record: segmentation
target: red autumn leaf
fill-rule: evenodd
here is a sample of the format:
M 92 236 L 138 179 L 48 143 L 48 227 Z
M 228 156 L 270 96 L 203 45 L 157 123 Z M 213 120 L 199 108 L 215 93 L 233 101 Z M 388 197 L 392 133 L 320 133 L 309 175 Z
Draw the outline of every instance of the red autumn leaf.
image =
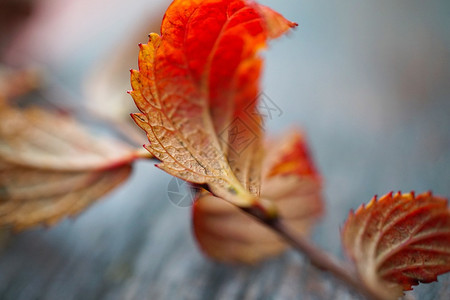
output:
M 447 200 L 425 192 L 415 197 L 414 193 L 403 194 L 399 193 L 386 195 L 377 200 L 375 196 L 370 203 L 357 209 L 355 213 L 351 212 L 342 230 L 342 239 L 345 249 L 356 265 L 357 271 L 368 288 L 385 299 L 397 299 L 404 290 L 409 290 L 420 282 L 428 283 L 437 280 L 437 276 L 446 272 L 450 271 L 450 211 L 447 206 Z
M 127 179 L 131 170 L 131 163 L 136 159 L 145 155 L 119 141 L 93 135 L 78 123 L 67 116 L 49 112 L 38 108 L 19 109 L 0 102 L 0 228 L 5 227 L 22 230 L 41 224 L 52 225 L 64 217 L 76 215 L 111 190 Z
M 193 183 L 206 184 L 214 194 L 242 207 L 249 207 L 258 202 L 261 156 L 259 117 L 250 118 L 246 111 L 255 112 L 262 61 L 257 53 L 266 46 L 267 40 L 278 36 L 296 24 L 288 21 L 268 8 L 255 3 L 242 0 L 198 0 L 192 1 L 176 0 L 169 6 L 162 23 L 160 36 L 152 33 L 148 44 L 140 45 L 139 71 L 132 71 L 131 78 L 133 99 L 142 113 L 133 115 L 135 121 L 147 134 L 150 144 L 145 147 L 162 162 L 157 166 L 170 174 Z M 233 121 L 239 122 L 246 127 L 243 137 L 254 141 L 241 153 L 235 153 L 240 141 L 232 137 Z
M 297 131 L 293 131 L 288 134 L 267 144 L 266 155 L 263 162 L 263 177 L 261 189 L 261 197 L 273 201 L 278 208 L 280 217 L 299 235 L 307 235 L 314 224 L 323 211 L 323 204 L 321 196 L 321 184 L 316 172 L 303 135 Z M 241 213 L 239 209 L 208 194 L 202 194 L 193 206 L 193 226 L 196 237 L 202 250 L 210 256 L 220 261 L 254 263 L 277 254 L 286 249 L 287 245 L 273 232 L 265 226 L 255 221 L 250 217 Z M 277 172 L 283 164 L 297 166 L 294 168 L 281 168 L 281 172 Z M 304 165 L 309 168 L 297 167 Z

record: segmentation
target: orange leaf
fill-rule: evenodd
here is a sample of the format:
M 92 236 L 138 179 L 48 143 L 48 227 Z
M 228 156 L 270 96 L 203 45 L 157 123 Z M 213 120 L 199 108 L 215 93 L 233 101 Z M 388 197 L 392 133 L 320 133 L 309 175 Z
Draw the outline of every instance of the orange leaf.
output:
M 280 143 L 281 142 L 275 143 L 280 145 L 280 147 L 272 147 L 267 155 L 267 157 L 270 161 L 264 171 L 267 177 L 270 177 L 278 175 L 292 175 L 318 177 L 318 174 L 311 158 L 310 153 L 305 140 L 304 134 L 297 130 L 293 130 L 284 138 L 284 142 Z
M 377 200 L 375 196 L 370 203 L 357 209 L 355 213 L 351 212 L 342 230 L 342 239 L 345 249 L 356 265 L 360 277 L 371 290 L 387 299 L 395 299 L 399 297 L 403 290 L 409 290 L 420 282 L 428 283 L 437 280 L 437 276 L 446 272 L 450 271 L 450 211 L 447 206 L 447 200 L 433 195 L 429 192 L 415 196 L 414 193 L 403 194 L 399 193 L 386 195 Z
M 77 214 L 128 178 L 131 170 L 131 163 L 142 154 L 118 141 L 92 135 L 74 120 L 66 116 L 48 112 L 37 108 L 23 110 L 4 105 L 0 109 L 0 227 L 11 227 L 17 230 L 23 230 L 39 224 L 51 225 L 63 218 Z
M 162 23 L 160 36 L 151 33 L 148 45 L 140 45 L 139 70 L 131 72 L 132 96 L 141 113 L 133 115 L 134 120 L 147 134 L 150 144 L 145 147 L 162 162 L 157 166 L 170 174 L 195 184 L 206 184 L 215 195 L 242 207 L 249 207 L 258 202 L 260 153 L 248 149 L 260 149 L 261 132 L 258 117 L 251 121 L 247 116 L 245 109 L 255 110 L 262 60 L 256 53 L 266 46 L 266 42 L 269 38 L 278 36 L 295 25 L 268 8 L 241 0 L 176 0 L 169 6 Z M 254 134 L 254 142 L 245 152 L 238 155 L 231 153 L 240 141 L 230 138 L 234 120 L 244 123 L 249 131 L 245 135 Z
M 278 236 L 262 224 L 254 221 L 251 217 L 241 213 L 239 209 L 228 203 L 207 194 L 202 194 L 194 204 L 193 213 L 193 224 L 195 234 L 201 248 L 210 256 L 218 260 L 230 262 L 236 262 L 255 263 L 282 252 L 287 246 Z M 268 143 L 266 154 L 263 165 L 264 175 L 261 188 L 261 197 L 273 201 L 277 206 L 280 216 L 298 235 L 307 235 L 324 210 L 321 194 L 321 184 L 316 173 L 296 172 L 286 172 L 268 176 L 282 161 L 273 159 L 273 157 L 284 157 L 289 159 L 288 163 L 299 165 L 296 161 L 311 167 L 310 169 L 315 170 L 312 160 L 308 154 L 306 142 L 302 135 L 297 131 L 293 131 L 281 138 Z

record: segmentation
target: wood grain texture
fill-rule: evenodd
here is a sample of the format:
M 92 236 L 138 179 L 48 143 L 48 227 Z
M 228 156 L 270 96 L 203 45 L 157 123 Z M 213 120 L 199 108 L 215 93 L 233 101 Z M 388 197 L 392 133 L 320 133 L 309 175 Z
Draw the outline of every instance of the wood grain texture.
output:
M 202 255 L 195 244 L 191 233 L 190 209 L 173 206 L 167 197 L 166 188 L 171 178 L 158 170 L 153 170 L 151 163 L 141 163 L 131 181 L 109 198 L 99 202 L 74 221 L 68 220 L 50 229 L 38 229 L 12 237 L 0 257 L 0 299 L 174 299 L 305 299 L 359 299 L 332 278 L 311 266 L 295 253 L 288 253 L 254 267 L 224 265 L 210 261 Z M 421 288 L 421 299 L 445 299 L 449 294 L 449 276 L 445 276 L 441 283 Z M 155 181 L 147 186 L 142 184 L 150 177 Z M 320 243 L 324 243 L 320 236 L 316 236 Z M 149 188 L 153 188 L 155 192 L 148 193 Z

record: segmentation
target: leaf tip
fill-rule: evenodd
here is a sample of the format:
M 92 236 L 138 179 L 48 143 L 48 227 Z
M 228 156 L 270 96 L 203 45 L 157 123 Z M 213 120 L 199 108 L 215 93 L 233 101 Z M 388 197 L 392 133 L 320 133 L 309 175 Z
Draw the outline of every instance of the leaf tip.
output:
M 384 195 L 379 198 L 378 202 L 383 202 L 385 201 L 393 198 L 393 191 L 390 191 L 390 192 Z
M 361 210 L 370 208 L 371 207 L 375 205 L 378 201 L 378 195 L 374 195 L 368 204 L 364 206 L 364 204 L 360 206 L 363 208 Z

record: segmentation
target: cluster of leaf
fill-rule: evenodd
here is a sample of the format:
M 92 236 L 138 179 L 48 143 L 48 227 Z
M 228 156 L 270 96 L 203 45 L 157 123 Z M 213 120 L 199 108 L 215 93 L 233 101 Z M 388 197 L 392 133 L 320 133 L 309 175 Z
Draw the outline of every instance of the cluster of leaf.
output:
M 139 69 L 131 72 L 132 96 L 141 113 L 133 114 L 133 119 L 146 132 L 149 142 L 146 154 L 120 142 L 96 136 L 67 115 L 35 108 L 19 108 L 9 103 L 11 96 L 4 88 L 0 92 L 0 226 L 24 229 L 40 224 L 53 224 L 63 217 L 76 214 L 127 178 L 134 160 L 142 157 L 159 159 L 159 168 L 202 189 L 193 208 L 194 232 L 201 248 L 212 257 L 225 261 L 253 263 L 283 251 L 286 246 L 268 227 L 243 214 L 242 210 L 268 224 L 281 219 L 300 236 L 306 235 L 322 213 L 321 181 L 312 161 L 303 134 L 297 129 L 278 139 L 265 139 L 262 127 L 263 120 L 257 109 L 260 79 L 263 61 L 259 54 L 269 41 L 280 36 L 296 25 L 268 7 L 244 0 L 175 0 L 166 11 L 161 28 L 161 35 L 151 33 L 148 44 L 140 44 Z M 341 232 L 344 246 L 354 265 L 362 284 L 380 299 L 394 299 L 417 283 L 435 281 L 437 275 L 450 271 L 450 214 L 446 199 L 427 193 L 419 195 L 391 193 L 351 213 Z M 235 130 L 239 123 L 241 129 L 237 138 Z M 251 141 L 242 148 L 242 140 Z
M 296 25 L 265 6 L 241 0 L 205 1 L 190 1 L 176 0 L 168 9 L 161 25 L 161 36 L 152 33 L 148 44 L 140 45 L 139 71 L 132 71 L 131 80 L 133 89 L 130 93 L 141 113 L 133 115 L 135 121 L 147 134 L 150 144 L 145 147 L 161 162 L 158 167 L 170 174 L 192 183 L 201 185 L 211 192 L 201 194 L 194 208 L 194 226 L 198 241 L 206 252 L 217 258 L 227 260 L 253 261 L 277 251 L 278 246 L 271 236 L 255 228 L 247 231 L 242 229 L 249 225 L 235 215 L 233 208 L 221 202 L 219 197 L 270 224 L 270 220 L 281 218 L 289 219 L 295 228 L 304 228 L 306 219 L 312 220 L 320 214 L 322 206 L 318 190 L 319 182 L 309 157 L 303 150 L 306 144 L 294 134 L 282 141 L 268 142 L 266 147 L 262 147 L 263 133 L 259 126 L 262 118 L 249 118 L 248 107 L 253 105 L 253 115 L 258 115 L 256 101 L 259 90 L 259 78 L 262 62 L 258 52 L 265 47 L 268 40 L 278 37 Z M 401 291 L 411 289 L 411 285 L 436 280 L 437 275 L 450 271 L 450 215 L 446 199 L 435 197 L 430 193 L 419 195 L 398 193 L 385 196 L 351 213 L 342 231 L 343 243 L 365 285 L 375 294 L 386 299 L 399 297 Z M 248 126 L 243 137 L 257 136 L 248 148 L 238 154 L 234 151 L 237 147 L 232 125 L 237 119 Z M 258 244 L 261 252 L 253 251 L 253 235 L 267 243 Z M 224 236 L 233 238 L 221 243 Z M 278 156 L 278 163 L 269 162 Z M 287 144 L 288 149 L 280 149 Z

